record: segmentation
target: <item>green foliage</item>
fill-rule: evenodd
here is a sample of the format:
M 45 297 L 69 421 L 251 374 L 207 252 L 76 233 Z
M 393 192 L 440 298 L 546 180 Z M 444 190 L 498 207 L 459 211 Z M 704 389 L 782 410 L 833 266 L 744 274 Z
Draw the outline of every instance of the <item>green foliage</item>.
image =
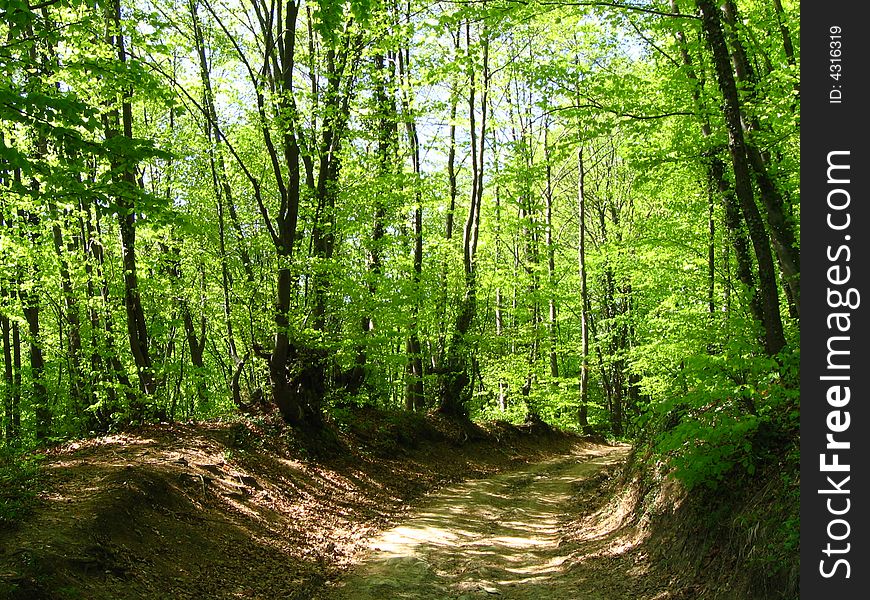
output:
M 320 0 L 302 5 L 294 28 L 278 36 L 295 35 L 293 88 L 286 90 L 262 52 L 276 43 L 266 17 L 242 32 L 230 4 L 123 1 L 120 24 L 92 4 L 61 1 L 38 11 L 13 1 L 0 31 L 11 41 L 0 50 L 6 69 L 0 78 L 0 228 L 0 314 L 18 335 L 19 362 L 1 382 L 4 426 L 17 410 L 26 437 L 33 437 L 45 406 L 52 417 L 42 438 L 105 431 L 135 422 L 205 418 L 246 411 L 262 415 L 273 408 L 268 357 L 277 333 L 287 333 L 293 354 L 285 369 L 291 389 L 315 388 L 318 398 L 303 401 L 338 419 L 348 403 L 397 410 L 405 405 L 415 359 L 422 363 L 423 411 L 439 405 L 445 382 L 462 380 L 444 370 L 451 347 L 465 360 L 469 415 L 520 422 L 530 418 L 625 438 L 656 427 L 658 447 L 690 485 L 716 485 L 731 472 L 758 469 L 773 430 L 781 439 L 796 432 L 795 355 L 766 359 L 747 287 L 740 279 L 721 189 L 733 187 L 720 94 L 701 33 L 693 19 L 668 19 L 611 8 L 500 3 L 440 4 Z M 788 56 L 778 23 L 787 25 L 797 43 L 797 7 L 786 1 L 784 13 L 742 0 L 740 35 L 758 71 L 755 84 L 741 86 L 741 105 L 782 199 L 785 220 L 799 233 L 796 56 Z M 276 239 L 296 176 L 300 187 L 292 254 Z M 578 154 L 582 149 L 586 298 L 580 298 Z M 276 317 L 277 276 L 282 267 L 291 272 L 286 323 Z M 303 385 L 298 379 L 313 356 L 326 356 L 322 377 Z M 465 237 L 478 236 L 472 287 L 463 262 Z M 480 220 L 468 221 L 471 191 L 482 184 Z M 708 180 L 710 156 L 726 166 L 720 187 Z M 474 304 L 468 333 L 454 335 L 461 309 Z M 784 317 L 790 348 L 798 346 L 798 319 Z M 149 365 L 131 349 L 136 338 L 147 340 Z M 129 245 L 135 245 L 136 289 L 131 289 Z M 106 30 L 123 34 L 124 61 Z M 584 363 L 588 377 L 585 401 L 578 391 Z M 138 293 L 142 319 L 136 321 L 130 298 Z M 423 257 L 418 272 L 413 251 L 419 235 Z M 122 221 L 133 229 L 121 243 Z M 589 343 L 584 357 L 583 314 Z M 301 155 L 293 161 L 292 136 Z
M 4 0 L 0 29 L 0 443 L 0 527 L 21 519 L 37 497 L 38 458 L 10 450 L 152 422 L 236 418 L 226 458 L 239 460 L 266 443 L 299 456 L 347 452 L 342 440 L 355 439 L 373 456 L 391 457 L 428 439 L 445 442 L 420 415 L 450 405 L 475 419 L 538 423 L 649 445 L 649 461 L 678 477 L 703 504 L 700 516 L 709 531 L 725 523 L 736 541 L 733 550 L 764 574 L 794 564 L 798 542 L 799 318 L 783 266 L 775 275 L 786 350 L 770 358 L 762 340 L 770 319 L 752 307 L 761 283 L 759 249 L 783 249 L 769 223 L 747 228 L 744 210 L 728 211 L 737 182 L 714 57 L 697 18 L 670 18 L 609 4 L 464 1 L 309 0 L 305 2 L 121 0 L 119 19 L 107 2 Z M 741 43 L 754 77 L 738 82 L 739 117 L 762 162 L 748 184 L 761 213 L 800 236 L 799 3 L 735 0 L 739 14 L 725 42 L 733 60 Z M 778 196 L 762 198 L 764 174 Z
M 734 476 L 737 468 L 751 475 L 756 467 L 751 437 L 758 429 L 758 418 L 751 415 L 744 415 L 737 407 L 709 407 L 705 410 L 687 414 L 680 423 L 663 434 L 657 447 L 658 451 L 668 455 L 670 465 L 674 470 L 674 474 L 690 489 L 702 484 L 712 487 L 718 486 L 727 476 Z
M 720 379 L 719 385 L 709 385 L 716 380 L 707 373 L 711 371 L 709 363 L 717 364 L 715 359 L 694 361 L 701 374 L 687 370 L 681 376 L 694 384 L 691 392 L 677 395 L 673 401 L 651 404 L 642 421 L 654 432 L 655 450 L 666 459 L 674 474 L 690 489 L 701 486 L 714 489 L 735 478 L 750 477 L 766 465 L 782 460 L 796 465 L 799 424 L 799 391 L 785 384 L 796 359 L 794 354 L 780 357 L 782 365 L 766 359 L 745 361 L 741 370 L 732 374 L 732 379 Z M 721 373 L 724 369 L 720 365 L 711 374 Z

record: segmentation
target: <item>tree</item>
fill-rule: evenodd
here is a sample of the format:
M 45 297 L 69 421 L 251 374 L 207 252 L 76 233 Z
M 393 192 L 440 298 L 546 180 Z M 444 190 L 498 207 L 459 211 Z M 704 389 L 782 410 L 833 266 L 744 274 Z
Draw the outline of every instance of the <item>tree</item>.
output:
M 704 408 L 716 398 L 745 433 L 773 412 L 768 387 L 781 385 L 797 347 L 800 301 L 797 111 L 799 56 L 793 2 L 672 2 L 668 8 L 624 3 L 443 3 L 301 0 L 216 3 L 205 0 L 110 0 L 92 6 L 62 1 L 39 6 L 11 5 L 4 20 L 0 96 L 0 325 L 3 434 L 9 444 L 102 430 L 133 422 L 276 410 L 288 424 L 310 434 L 326 426 L 336 406 L 362 402 L 418 412 L 430 407 L 455 417 L 528 419 L 631 436 L 645 420 L 680 419 L 716 436 Z
M 468 209 L 463 231 L 463 254 L 464 292 L 447 351 L 439 388 L 439 411 L 451 415 L 464 415 L 470 398 L 473 375 L 471 365 L 473 361 L 469 355 L 465 337 L 471 328 L 477 309 L 477 252 L 480 230 L 480 219 L 484 182 L 484 154 L 488 105 L 489 79 L 488 69 L 489 55 L 488 31 L 482 27 L 480 48 L 483 73 L 481 84 L 480 104 L 481 120 L 479 132 L 477 128 L 477 81 L 472 58 L 472 23 L 466 20 L 465 27 L 466 55 L 469 82 L 468 99 L 471 161 L 471 186 Z
M 761 298 L 765 351 L 772 357 L 784 348 L 785 342 L 780 313 L 774 266 L 767 234 L 760 213 L 755 202 L 746 145 L 742 127 L 739 100 L 736 83 L 732 72 L 719 14 L 711 2 L 697 0 L 697 6 L 701 12 L 703 31 L 712 54 L 718 84 L 723 96 L 723 114 L 728 132 L 729 148 L 734 175 L 735 191 L 747 228 L 757 262 L 758 287 Z

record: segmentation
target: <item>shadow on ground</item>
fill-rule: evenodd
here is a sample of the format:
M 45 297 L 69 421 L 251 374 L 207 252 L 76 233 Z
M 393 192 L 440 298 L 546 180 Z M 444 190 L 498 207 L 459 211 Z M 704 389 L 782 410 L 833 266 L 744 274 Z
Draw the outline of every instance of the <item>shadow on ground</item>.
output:
M 369 543 L 369 554 L 351 573 L 330 585 L 317 598 L 324 600 L 427 599 L 467 599 L 491 596 L 507 598 L 556 600 L 634 598 L 628 590 L 637 588 L 643 573 L 613 572 L 614 579 L 624 584 L 623 590 L 615 590 L 613 580 L 603 587 L 598 572 L 584 572 L 582 558 L 560 543 L 567 510 L 576 485 L 603 468 L 621 463 L 629 451 L 629 447 L 594 445 L 581 452 L 563 456 L 489 478 L 451 486 L 430 498 L 401 525 L 383 532 Z

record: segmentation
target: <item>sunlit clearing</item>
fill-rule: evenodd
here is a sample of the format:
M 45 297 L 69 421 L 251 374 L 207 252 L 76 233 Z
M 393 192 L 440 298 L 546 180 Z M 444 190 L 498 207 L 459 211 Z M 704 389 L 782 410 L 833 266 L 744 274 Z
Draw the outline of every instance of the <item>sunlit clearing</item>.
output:
M 371 544 L 369 548 L 396 555 L 411 555 L 417 547 L 423 544 L 432 545 L 446 545 L 457 540 L 462 532 L 449 531 L 441 528 L 429 527 L 418 528 L 412 527 L 397 527 L 385 533 Z

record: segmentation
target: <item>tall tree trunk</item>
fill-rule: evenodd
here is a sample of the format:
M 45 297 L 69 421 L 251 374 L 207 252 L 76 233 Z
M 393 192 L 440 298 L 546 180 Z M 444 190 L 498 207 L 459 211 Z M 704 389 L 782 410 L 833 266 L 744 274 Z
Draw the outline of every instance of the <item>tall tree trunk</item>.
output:
M 789 64 L 794 66 L 795 62 L 795 54 L 790 31 L 786 22 L 786 18 L 781 1 L 782 0 L 773 0 L 773 3 L 783 43 L 783 49 Z
M 589 308 L 590 304 L 587 280 L 586 251 L 586 230 L 585 219 L 586 211 L 585 188 L 585 170 L 582 144 L 578 148 L 578 270 L 580 281 L 581 318 L 581 347 L 579 389 L 578 423 L 583 428 L 589 427 L 588 418 L 589 352 Z
M 747 137 L 746 144 L 746 151 L 750 166 L 756 180 L 764 207 L 771 241 L 773 245 L 793 309 L 798 318 L 800 313 L 800 259 L 796 233 L 793 224 L 785 215 L 783 196 L 768 169 L 767 162 L 762 153 L 752 141 L 752 134 L 762 130 L 757 118 L 742 115 L 741 122 Z M 727 0 L 723 5 L 722 14 L 727 25 L 726 30 L 731 49 L 731 59 L 737 79 L 750 100 L 754 100 L 757 77 L 738 33 L 740 25 L 738 12 L 733 0 Z
M 30 261 L 25 265 L 16 259 L 15 270 L 17 294 L 22 306 L 23 315 L 27 324 L 30 376 L 32 385 L 31 396 L 31 404 L 34 410 L 36 439 L 41 442 L 49 437 L 52 427 L 52 413 L 47 389 L 44 380 L 45 363 L 40 338 L 40 304 L 39 293 L 34 285 L 24 285 L 25 271 L 30 281 L 38 282 L 40 274 L 39 265 L 34 261 Z M 37 232 L 41 226 L 41 221 L 37 213 L 18 209 L 16 216 L 18 236 L 24 245 L 36 246 L 38 240 Z M 18 325 L 15 321 L 12 332 L 13 338 L 13 347 L 14 378 L 13 389 L 18 396 L 13 398 L 13 414 L 17 413 L 20 400 L 21 378 L 20 335 Z M 14 176 L 17 184 L 21 186 L 21 170 L 16 168 Z M 31 190 L 38 194 L 38 183 L 34 182 Z M 40 141 L 39 153 L 45 154 L 45 148 Z
M 557 316 L 555 256 L 555 246 L 553 238 L 553 190 L 551 157 L 548 143 L 549 123 L 545 123 L 544 138 L 544 147 L 546 167 L 546 185 L 544 197 L 545 203 L 545 214 L 548 288 L 548 318 L 549 354 L 550 377 L 555 382 L 559 376 L 559 370 L 557 348 Z
M 495 268 L 499 269 L 501 263 L 502 221 L 501 188 L 496 182 L 495 191 L 495 216 L 494 254 Z M 496 275 L 499 279 L 495 293 L 495 316 L 496 336 L 500 339 L 504 337 L 505 324 L 503 291 L 498 271 Z M 507 411 L 507 399 L 508 385 L 500 375 L 498 383 L 498 392 L 497 401 L 500 411 Z M 500 355 L 504 353 L 503 346 L 504 342 L 500 342 L 498 346 Z M 498 163 L 496 159 L 496 173 L 498 173 Z
M 714 150 L 706 156 L 705 165 L 709 194 L 711 204 L 714 198 L 719 198 L 724 206 L 724 222 L 729 242 L 735 253 L 738 278 L 745 287 L 749 296 L 750 313 L 758 323 L 764 323 L 764 317 L 760 293 L 753 276 L 753 263 L 748 239 L 743 227 L 739 203 L 725 176 L 725 165 Z M 705 111 L 701 97 L 701 85 L 690 56 L 684 32 L 678 29 L 676 35 L 683 63 L 692 87 L 692 95 L 696 110 L 702 115 Z M 712 134 L 709 122 L 705 119 L 701 127 L 704 139 L 710 139 Z M 672 9 L 677 10 L 676 0 L 671 0 Z M 730 283 L 726 288 L 726 294 L 730 293 Z M 715 226 L 712 222 L 710 228 Z
M 45 364 L 40 339 L 40 306 L 38 294 L 34 291 L 25 291 L 23 285 L 18 292 L 23 305 L 23 311 L 28 327 L 30 374 L 32 382 L 32 400 L 35 416 L 35 432 L 37 440 L 44 440 L 48 438 L 52 429 L 52 412 L 49 403 L 49 396 L 44 381 Z M 31 275 L 35 280 L 38 275 L 36 271 L 36 265 L 31 265 Z
M 110 297 L 109 283 L 104 273 L 105 259 L 103 249 L 102 235 L 98 211 L 93 211 L 96 215 L 96 219 L 92 221 L 92 206 L 83 198 L 80 202 L 80 227 L 82 232 L 83 252 L 88 280 L 88 296 L 96 300 L 95 285 L 99 285 L 99 302 L 90 302 L 88 311 L 91 327 L 93 352 L 91 358 L 91 364 L 95 371 L 102 374 L 106 400 L 97 410 L 96 415 L 100 422 L 100 426 L 103 430 L 109 425 L 112 415 L 117 409 L 116 381 L 124 391 L 128 404 L 135 404 L 137 398 L 126 371 L 120 359 L 114 339 L 113 311 L 114 307 Z M 100 368 L 105 363 L 108 372 Z M 102 310 L 102 318 L 100 314 L 100 306 Z
M 199 68 L 201 83 L 203 87 L 203 107 L 206 114 L 205 125 L 206 138 L 209 142 L 209 161 L 213 188 L 217 204 L 218 222 L 218 248 L 221 272 L 223 307 L 227 349 L 234 367 L 231 379 L 231 387 L 234 400 L 237 405 L 241 403 L 239 380 L 235 375 L 242 360 L 239 354 L 232 317 L 231 298 L 233 283 L 230 273 L 226 234 L 227 211 L 236 236 L 237 246 L 248 283 L 253 284 L 254 278 L 251 260 L 236 209 L 232 189 L 228 177 L 223 145 L 211 80 L 211 71 L 207 58 L 204 38 L 198 12 L 197 0 L 188 0 L 195 46 L 199 60 Z
M 62 339 L 65 333 L 68 346 L 70 398 L 76 418 L 82 416 L 82 391 L 83 379 L 81 367 L 81 337 L 77 303 L 71 280 L 56 202 L 51 195 L 43 194 L 40 181 L 33 179 L 31 185 L 33 196 L 44 199 L 47 204 L 55 252 L 58 258 L 64 310 L 58 312 L 58 328 Z M 36 42 L 29 47 L 30 58 L 33 64 L 38 65 L 36 72 L 26 75 L 30 83 L 39 86 L 45 86 L 47 78 L 56 70 L 54 65 L 57 52 L 51 40 L 34 35 L 32 28 L 28 25 L 28 33 Z M 31 365 L 35 360 L 38 365 L 37 372 L 41 375 L 44 365 L 41 349 L 37 351 L 38 356 L 33 357 L 33 344 L 39 345 L 38 335 L 39 327 L 39 297 L 33 289 L 18 293 L 25 306 L 25 313 L 31 335 Z M 21 223 L 31 244 L 35 246 L 37 239 L 36 228 L 40 227 L 40 218 L 36 212 L 19 212 Z M 49 153 L 49 141 L 44 132 L 37 130 L 34 136 L 34 154 L 37 159 L 44 159 Z M 46 7 L 41 7 L 41 15 L 45 26 L 52 26 L 52 20 Z M 35 281 L 38 276 L 38 266 L 34 262 L 32 275 Z M 50 410 L 43 406 L 42 411 L 49 413 L 42 418 L 51 420 Z M 42 381 L 34 383 L 47 394 Z M 41 418 L 37 409 L 37 421 Z M 61 155 L 66 150 L 59 148 Z M 19 179 L 21 173 L 15 173 Z
M 735 190 L 746 224 L 756 258 L 759 290 L 762 302 L 765 352 L 770 356 L 776 355 L 785 345 L 775 276 L 776 272 L 764 223 L 754 199 L 751 176 L 741 121 L 740 105 L 736 85 L 730 64 L 730 60 L 717 10 L 710 0 L 695 0 L 701 12 L 703 31 L 712 53 L 718 83 L 723 96 L 723 113 L 728 131 L 729 147 L 735 179 Z
M 480 214 L 483 191 L 483 172 L 487 114 L 488 110 L 488 86 L 489 82 L 488 59 L 489 53 L 488 32 L 484 24 L 480 37 L 481 41 L 483 70 L 480 102 L 481 114 L 480 132 L 478 132 L 476 121 L 477 101 L 476 97 L 477 85 L 473 63 L 469 61 L 469 79 L 470 83 L 468 100 L 472 173 L 472 186 L 469 200 L 469 208 L 464 228 L 463 241 L 464 296 L 461 302 L 441 376 L 439 412 L 457 416 L 466 416 L 468 402 L 472 394 L 469 350 L 464 340 L 476 316 L 477 304 L 476 256 L 478 243 Z M 466 46 L 468 57 L 471 58 L 472 46 L 471 23 L 466 21 Z
M 14 443 L 18 440 L 20 433 L 20 414 L 17 410 L 18 408 L 17 401 L 20 396 L 15 384 L 15 373 L 12 354 L 13 352 L 11 335 L 12 325 L 9 315 L 4 312 L 0 312 L 0 336 L 2 336 L 2 348 L 4 369 L 3 376 L 3 382 L 4 430 L 7 443 Z M 0 280 L 0 306 L 5 306 L 11 294 L 7 290 L 5 281 Z M 0 229 L 5 229 L 9 227 L 2 212 L 0 212 Z
M 331 275 L 323 266 L 332 260 L 335 244 L 335 206 L 338 193 L 341 147 L 348 120 L 357 63 L 363 45 L 350 18 L 334 39 L 319 38 L 324 49 L 325 70 L 321 73 L 324 91 L 316 87 L 317 77 L 312 79 L 315 109 L 324 118 L 313 129 L 302 121 L 297 105 L 298 88 L 294 83 L 297 20 L 301 2 L 293 0 L 277 5 L 263 0 L 254 0 L 252 4 L 261 35 L 262 67 L 255 73 L 239 43 L 213 12 L 217 22 L 232 41 L 256 90 L 256 104 L 261 134 L 280 201 L 278 212 L 271 216 L 264 200 L 262 186 L 242 161 L 237 161 L 254 188 L 256 202 L 274 245 L 278 261 L 274 343 L 271 353 L 257 352 L 268 358 L 273 400 L 289 424 L 311 430 L 323 427 L 322 402 L 327 387 L 328 353 L 321 344 L 291 344 L 290 310 L 294 289 L 292 267 L 303 184 L 316 202 L 311 231 L 310 257 L 316 259 L 310 282 L 310 326 L 320 332 L 328 332 L 327 298 Z M 273 140 L 272 128 L 277 124 L 280 131 L 280 147 Z M 265 86 L 273 92 L 274 104 L 267 105 Z M 309 27 L 310 36 L 322 34 L 315 28 Z M 311 67 L 317 66 L 312 52 Z
M 274 246 L 277 265 L 274 317 L 274 336 L 271 352 L 264 352 L 256 344 L 253 350 L 268 360 L 272 399 L 286 422 L 296 427 L 317 428 L 322 424 L 318 404 L 323 386 L 323 377 L 310 377 L 309 366 L 320 368 L 322 361 L 316 356 L 300 355 L 299 349 L 291 345 L 290 312 L 294 286 L 291 268 L 296 239 L 301 193 L 302 171 L 300 162 L 305 164 L 308 187 L 314 187 L 310 157 L 303 156 L 299 146 L 306 146 L 303 129 L 299 126 L 294 94 L 295 52 L 297 20 L 300 4 L 295 0 L 278 5 L 260 0 L 254 0 L 252 4 L 262 37 L 262 67 L 255 73 L 240 45 L 213 10 L 209 9 L 218 24 L 231 40 L 256 90 L 256 107 L 260 130 L 272 176 L 280 199 L 277 214 L 271 215 L 264 201 L 262 183 L 234 153 L 237 161 L 251 185 L 258 209 Z M 280 145 L 276 145 L 270 125 L 272 121 L 268 113 L 264 81 L 277 97 L 273 108 L 280 126 Z
M 529 314 L 532 338 L 527 356 L 527 375 L 521 391 L 527 406 L 527 413 L 526 420 L 531 423 L 540 419 L 539 408 L 530 397 L 533 386 L 536 381 L 536 365 L 538 360 L 540 341 L 539 331 L 541 321 L 539 299 L 540 286 L 539 277 L 539 251 L 537 227 L 537 219 L 531 187 L 522 182 L 520 217 L 522 224 L 522 236 L 525 241 L 524 249 L 526 270 L 529 280 L 526 295 L 528 299 L 527 309 Z M 524 150 L 525 167 L 529 172 L 533 167 L 530 139 L 522 141 L 521 146 Z
M 753 274 L 754 269 L 749 240 L 745 232 L 742 222 L 739 203 L 734 192 L 725 176 L 725 166 L 722 160 L 714 156 L 709 158 L 708 169 L 708 177 L 718 190 L 719 197 L 722 199 L 725 211 L 724 222 L 734 252 L 738 278 L 745 288 L 749 296 L 749 304 L 750 312 L 758 323 L 764 324 L 764 313 L 761 296 Z
M 124 288 L 124 304 L 126 313 L 129 346 L 136 365 L 139 379 L 140 391 L 147 396 L 153 393 L 155 389 L 146 323 L 139 290 L 136 250 L 136 197 L 140 194 L 133 167 L 114 159 L 112 167 L 118 174 L 115 183 L 117 187 L 116 199 L 121 246 Z M 121 100 L 121 114 L 116 107 L 111 107 L 104 116 L 105 137 L 108 141 L 119 136 L 132 140 L 132 88 L 126 84 L 119 92 Z M 118 63 L 125 66 L 128 57 L 121 25 L 121 0 L 111 0 L 106 6 L 106 42 L 115 50 Z M 144 407 L 144 402 L 138 402 L 130 409 L 134 418 L 141 418 Z
M 206 49 L 195 0 L 189 0 L 196 51 L 199 59 L 200 77 L 203 88 L 203 107 L 206 113 L 205 126 L 207 140 L 209 141 L 209 159 L 213 186 L 217 198 L 227 209 L 236 238 L 237 248 L 248 283 L 253 283 L 254 279 L 252 263 L 246 240 L 237 211 L 227 170 L 223 139 L 220 128 L 211 80 L 211 72 L 206 55 Z
M 424 373 L 422 347 L 419 336 L 419 317 L 421 298 L 420 288 L 423 262 L 423 227 L 422 196 L 420 188 L 422 170 L 419 138 L 415 119 L 411 112 L 411 104 L 409 92 L 403 90 L 402 103 L 405 123 L 413 169 L 415 190 L 415 201 L 412 218 L 413 224 L 412 278 L 413 290 L 413 300 L 406 344 L 407 355 L 405 405 L 408 410 L 421 410 L 425 407 Z M 397 53 L 400 81 L 404 90 L 410 90 L 409 72 L 410 64 L 410 50 L 406 48 Z
M 715 217 L 714 208 L 715 206 L 713 194 L 708 194 L 708 277 L 708 287 L 707 292 L 708 308 L 708 312 L 712 319 L 716 312 L 715 295 L 715 283 L 716 279 L 715 274 Z
M 406 352 L 408 356 L 406 394 L 406 408 L 420 411 L 425 407 L 424 384 L 423 379 L 424 375 L 422 351 L 419 335 L 419 313 L 420 309 L 419 290 L 422 272 L 423 247 L 422 240 L 422 209 L 421 200 L 418 196 L 413 216 L 414 238 L 413 263 L 413 272 L 412 281 L 415 292 L 415 300 L 411 307 L 411 318 L 409 322 L 409 331 L 407 339 Z
M 325 334 L 333 327 L 328 318 L 327 301 L 333 275 L 323 268 L 333 259 L 336 242 L 336 206 L 341 166 L 341 147 L 349 116 L 349 106 L 355 58 L 351 56 L 355 51 L 350 35 L 345 35 L 339 48 L 329 47 L 326 51 L 326 87 L 323 100 L 324 116 L 321 128 L 318 152 L 318 168 L 314 192 L 317 204 L 311 238 L 311 256 L 315 258 L 317 265 L 312 276 L 312 329 Z M 321 414 L 321 403 L 326 387 L 328 370 L 328 355 L 324 348 L 309 348 L 304 352 L 309 355 L 301 377 L 314 386 L 305 392 L 310 415 L 319 421 Z
M 201 262 L 199 266 L 200 290 L 200 316 L 198 320 L 194 318 L 189 297 L 181 290 L 184 283 L 182 277 L 180 247 L 178 240 L 174 240 L 170 248 L 163 247 L 162 252 L 167 258 L 167 274 L 174 282 L 173 286 L 178 294 L 176 302 L 181 314 L 185 337 L 190 355 L 194 385 L 200 407 L 208 401 L 207 386 L 204 379 L 205 375 L 204 353 L 206 342 L 207 319 L 206 313 L 205 267 Z M 183 379 L 180 375 L 179 380 L 179 387 Z M 167 358 L 172 352 L 167 351 Z M 183 368 L 183 351 L 181 360 Z
M 12 444 L 19 438 L 19 432 L 15 425 L 15 416 L 13 407 L 14 387 L 13 367 L 12 358 L 12 349 L 10 335 L 11 330 L 9 317 L 4 314 L 0 314 L 0 336 L 2 336 L 2 349 L 4 362 L 3 387 L 4 425 L 4 431 L 7 443 Z M 6 295 L 4 289 L 1 297 Z
M 13 407 L 14 399 L 16 395 L 12 354 L 11 321 L 4 308 L 0 308 L 0 337 L 2 337 L 2 348 L 4 369 L 3 376 L 3 383 L 4 431 L 7 443 L 13 443 L 18 439 L 20 432 L 16 426 L 15 411 Z M 6 288 L 7 283 L 4 279 L 0 279 L 0 307 L 5 307 L 10 297 L 10 291 Z M 10 228 L 2 211 L 0 211 L 0 231 Z M 7 256 L 0 256 L 0 259 L 7 259 Z
M 392 88 L 392 79 L 387 68 L 384 54 L 380 52 L 374 56 L 374 93 L 377 110 L 377 133 L 378 143 L 376 153 L 377 171 L 380 179 L 379 186 L 392 185 L 392 177 L 396 170 L 398 144 L 396 108 L 392 97 L 388 92 L 388 87 Z M 377 297 L 379 279 L 382 272 L 382 251 L 381 247 L 386 231 L 386 212 L 388 194 L 386 188 L 381 188 L 374 195 L 374 213 L 368 251 L 368 295 L 373 304 Z M 366 309 L 360 320 L 363 339 L 357 346 L 355 362 L 349 373 L 344 378 L 346 392 L 354 396 L 362 386 L 365 380 L 367 357 L 367 344 L 375 328 L 374 318 Z
M 85 379 L 83 375 L 81 358 L 82 350 L 81 330 L 78 303 L 73 287 L 67 257 L 67 253 L 75 250 L 75 243 L 64 244 L 62 231 L 56 204 L 49 199 L 49 210 L 52 221 L 52 235 L 54 247 L 59 263 L 59 272 L 61 280 L 61 289 L 64 302 L 64 310 L 61 318 L 65 323 L 66 336 L 69 350 L 70 397 L 76 417 L 80 418 L 84 416 L 83 412 L 86 407 L 84 403 L 88 393 L 85 389 Z
M 456 120 L 458 112 L 459 97 L 458 84 L 455 84 L 450 96 L 450 121 L 447 163 L 448 193 L 448 205 L 445 220 L 445 247 L 449 250 L 453 236 L 455 219 L 456 201 L 458 194 L 458 170 L 456 164 Z M 446 362 L 448 319 L 448 275 L 450 259 L 446 255 L 441 265 L 440 282 L 440 293 L 438 299 L 439 333 L 436 370 L 442 370 Z M 454 44 L 455 60 L 460 59 L 461 41 L 461 24 L 455 32 L 451 32 Z
M 374 56 L 375 70 L 375 102 L 378 110 L 377 127 L 378 146 L 377 151 L 378 174 L 381 179 L 380 185 L 389 180 L 394 168 L 396 144 L 394 139 L 396 130 L 395 111 L 390 98 L 387 94 L 387 80 L 389 76 L 385 64 L 385 57 L 381 52 Z M 374 196 L 374 212 L 368 254 L 368 294 L 371 301 L 377 300 L 378 280 L 382 273 L 381 245 L 386 231 L 385 223 L 386 215 L 386 192 L 379 190 Z M 348 391 L 353 394 L 362 386 L 367 361 L 366 348 L 367 340 L 358 345 L 355 365 Z M 374 331 L 375 325 L 372 315 L 367 312 L 361 318 L 361 328 L 365 338 L 369 338 Z
M 12 320 L 12 363 L 13 367 L 12 398 L 11 404 L 13 429 L 14 432 L 21 432 L 21 412 L 22 390 L 22 367 L 20 326 L 17 320 Z
M 526 421 L 531 422 L 540 420 L 540 409 L 531 397 L 531 392 L 537 380 L 536 368 L 540 350 L 540 327 L 541 321 L 539 299 L 540 286 L 538 273 L 539 267 L 539 257 L 538 240 L 530 190 L 527 190 L 525 199 L 527 204 L 522 213 L 522 218 L 524 223 L 523 236 L 526 242 L 525 251 L 526 269 L 530 279 L 526 293 L 529 300 L 527 307 L 530 317 L 531 333 L 532 337 L 527 356 L 527 372 L 526 379 L 521 389 L 521 393 L 525 400 L 527 408 Z

